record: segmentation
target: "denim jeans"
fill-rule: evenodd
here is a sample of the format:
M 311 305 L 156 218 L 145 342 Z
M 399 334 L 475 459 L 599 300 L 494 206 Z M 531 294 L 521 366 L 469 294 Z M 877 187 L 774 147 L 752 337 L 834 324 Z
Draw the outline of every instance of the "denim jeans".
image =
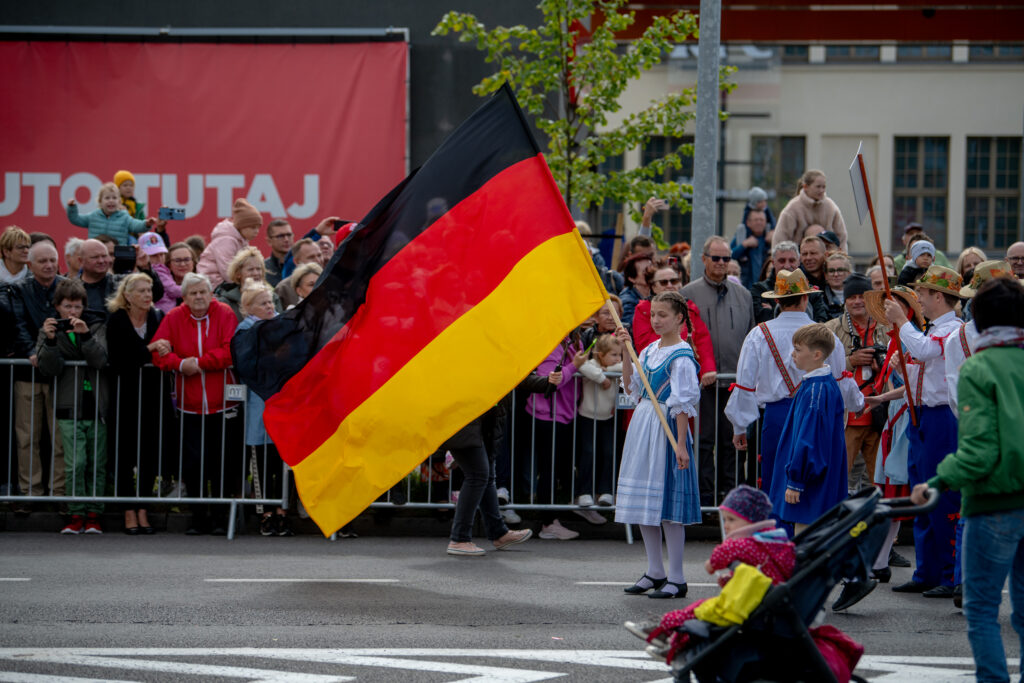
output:
M 1022 658 L 1024 658 L 1024 508 L 1004 512 L 976 515 L 967 517 L 963 537 L 964 611 L 967 620 L 968 636 L 977 669 L 977 682 L 982 683 L 1004 683 L 1009 681 L 1006 657 L 998 621 L 999 606 L 1002 600 L 1002 590 L 1008 573 L 1012 612 L 1011 623 L 1021 641 Z
M 454 542 L 468 542 L 472 540 L 472 529 L 477 507 L 480 509 L 488 538 L 495 541 L 509 531 L 500 514 L 496 493 L 494 461 L 482 445 L 474 447 L 451 449 L 452 456 L 462 472 L 464 479 L 456 505 L 450 538 Z

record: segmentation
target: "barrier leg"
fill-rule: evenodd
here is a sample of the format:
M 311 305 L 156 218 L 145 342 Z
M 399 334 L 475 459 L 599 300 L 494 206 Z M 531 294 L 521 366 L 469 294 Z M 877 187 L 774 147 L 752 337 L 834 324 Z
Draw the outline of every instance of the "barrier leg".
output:
M 227 534 L 227 540 L 233 540 L 236 528 L 236 518 L 238 507 L 237 500 L 231 500 L 229 508 L 229 514 Z
M 634 541 L 632 531 L 631 524 L 624 524 L 625 528 L 626 540 L 627 544 L 633 545 Z

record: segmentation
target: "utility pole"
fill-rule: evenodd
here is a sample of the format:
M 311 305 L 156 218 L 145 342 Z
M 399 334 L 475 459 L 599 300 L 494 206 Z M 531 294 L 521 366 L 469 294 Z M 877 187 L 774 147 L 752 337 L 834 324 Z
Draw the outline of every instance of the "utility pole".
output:
M 703 276 L 703 265 L 700 256 L 704 241 L 715 233 L 717 224 L 716 217 L 717 204 L 719 124 L 718 112 L 719 96 L 719 65 L 721 0 L 700 0 L 697 83 L 696 124 L 694 159 L 694 193 L 691 241 L 694 255 L 691 259 L 691 280 Z

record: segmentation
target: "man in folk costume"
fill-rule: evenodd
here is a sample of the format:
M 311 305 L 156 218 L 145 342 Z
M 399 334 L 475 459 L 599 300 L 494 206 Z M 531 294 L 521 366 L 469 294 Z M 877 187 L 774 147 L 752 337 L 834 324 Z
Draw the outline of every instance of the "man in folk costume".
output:
M 947 337 L 944 346 L 944 361 L 948 393 L 952 410 L 956 415 L 958 407 L 957 393 L 960 369 L 963 364 L 975 351 L 978 332 L 973 320 L 962 324 L 957 332 Z M 978 289 L 987 281 L 998 277 L 1013 278 L 1013 271 L 1007 261 L 991 260 L 980 263 L 976 266 L 971 282 L 960 289 L 959 294 L 961 298 L 973 299 Z M 954 588 L 954 603 L 956 607 L 962 607 L 962 557 L 961 550 L 964 519 L 957 520 L 955 541 L 956 557 L 953 580 Z
M 961 324 L 954 311 L 963 281 L 957 272 L 943 266 L 933 265 L 913 284 L 924 313 L 929 322 L 921 333 L 908 321 L 902 307 L 891 299 L 884 302 L 887 320 L 899 330 L 900 339 L 907 352 L 908 384 L 916 409 L 917 425 L 908 425 L 908 473 L 911 487 L 934 477 L 937 464 L 957 447 L 957 420 L 951 408 L 945 366 L 944 349 L 947 338 L 959 332 Z M 930 514 L 914 517 L 916 569 L 911 580 L 892 589 L 896 592 L 921 593 L 928 597 L 954 597 L 953 580 L 955 560 L 955 529 L 960 506 L 960 494 L 946 491 L 941 497 L 938 505 Z
M 758 419 L 760 407 L 765 409 L 761 438 L 759 489 L 769 492 L 779 436 L 803 373 L 794 366 L 792 360 L 792 336 L 800 328 L 814 322 L 806 313 L 809 296 L 821 293 L 811 288 L 805 274 L 800 270 L 790 271 L 782 270 L 777 274 L 774 291 L 763 293 L 761 298 L 778 300 L 781 313 L 776 318 L 753 328 L 744 339 L 737 364 L 735 383 L 730 388 L 730 397 L 724 411 L 734 428 L 733 444 L 742 451 L 748 447 L 746 433 L 747 427 Z M 836 339 L 834 349 L 827 361 L 834 377 L 839 380 L 847 411 L 860 411 L 863 406 L 863 396 L 848 373 L 844 373 L 845 357 L 842 344 Z

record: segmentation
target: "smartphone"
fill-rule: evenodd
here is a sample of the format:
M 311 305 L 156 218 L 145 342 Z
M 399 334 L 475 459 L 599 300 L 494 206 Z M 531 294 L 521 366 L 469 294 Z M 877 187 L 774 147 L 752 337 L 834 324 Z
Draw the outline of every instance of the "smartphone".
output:
M 158 216 L 159 220 L 184 220 L 186 217 L 184 208 L 178 208 L 162 207 L 159 209 Z
M 130 246 L 115 246 L 114 255 L 113 273 L 117 274 L 128 273 L 134 270 L 136 263 L 136 247 Z

